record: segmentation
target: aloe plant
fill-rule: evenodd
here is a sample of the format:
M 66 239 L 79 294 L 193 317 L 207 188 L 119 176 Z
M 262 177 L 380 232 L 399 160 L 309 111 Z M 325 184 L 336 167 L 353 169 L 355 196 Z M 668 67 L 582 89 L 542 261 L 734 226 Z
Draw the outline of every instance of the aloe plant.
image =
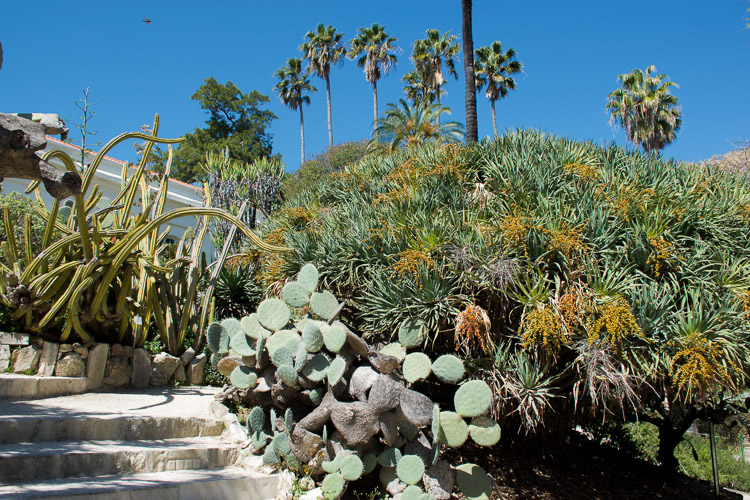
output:
M 0 300 L 14 309 L 13 318 L 22 320 L 27 331 L 58 337 L 60 341 L 67 341 L 73 334 L 84 340 L 127 342 L 142 347 L 153 324 L 169 352 L 176 353 L 190 328 L 197 330 L 198 304 L 198 283 L 205 270 L 205 263 L 200 251 L 207 232 L 209 217 L 215 217 L 233 224 L 262 250 L 269 252 L 282 252 L 288 249 L 265 243 L 237 218 L 211 206 L 211 192 L 205 187 L 205 207 L 165 210 L 171 164 L 171 145 L 182 140 L 157 138 L 159 119 L 156 114 L 152 135 L 134 132 L 119 135 L 106 144 L 83 173 L 81 194 L 75 196 L 72 208 L 61 207 L 56 199 L 49 210 L 40 203 L 36 208 L 46 221 L 41 253 L 33 255 L 30 246 L 30 230 L 28 222 L 24 242 L 16 242 L 13 236 L 4 242 L 3 255 L 5 262 L 0 263 Z M 93 183 L 94 175 L 106 154 L 121 141 L 136 138 L 146 141 L 145 152 L 132 175 L 128 164 L 123 167 L 120 194 L 107 203 L 97 185 Z M 172 255 L 162 243 L 168 231 L 164 226 L 178 217 L 199 217 L 201 222 L 196 236 L 181 239 Z M 169 157 L 164 175 L 154 196 L 145 175 L 148 153 L 155 143 L 168 144 Z M 76 169 L 73 161 L 65 152 L 53 150 L 42 155 L 44 160 L 59 159 L 70 172 Z M 6 216 L 4 220 L 7 235 L 15 234 L 12 220 Z M 27 189 L 39 198 L 38 182 L 32 182 Z M 135 214 L 138 194 L 143 207 Z

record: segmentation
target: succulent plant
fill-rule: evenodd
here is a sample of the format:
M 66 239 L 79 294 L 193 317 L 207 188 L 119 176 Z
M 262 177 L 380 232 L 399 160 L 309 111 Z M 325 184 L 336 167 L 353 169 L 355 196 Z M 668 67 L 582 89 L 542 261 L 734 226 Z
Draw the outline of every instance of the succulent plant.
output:
M 449 411 L 441 411 L 438 435 L 438 441 L 451 447 L 457 447 L 463 445 L 466 441 L 468 437 L 468 426 L 462 417 L 457 413 Z
M 271 336 L 266 339 L 265 346 L 273 360 L 274 353 L 278 349 L 284 347 L 291 349 L 292 354 L 296 353 L 299 342 L 302 340 L 299 334 L 293 330 L 279 330 L 274 332 Z
M 468 463 L 457 466 L 456 470 L 456 482 L 462 494 L 469 500 L 489 500 L 492 494 L 492 479 L 480 466 L 471 463 Z
M 230 338 L 228 333 L 220 323 L 214 322 L 209 325 L 206 332 L 207 341 L 211 350 L 215 353 L 222 354 L 229 352 Z
M 322 292 L 314 292 L 311 297 L 310 302 L 310 308 L 313 314 L 314 314 L 325 321 L 329 321 L 333 317 L 339 306 L 338 300 L 336 298 L 332 293 L 328 291 Z
M 282 382 L 286 385 L 292 388 L 299 388 L 298 379 L 298 373 L 292 365 L 282 365 L 277 368 L 277 373 Z
M 339 324 L 334 323 L 334 324 L 330 326 L 324 336 L 324 342 L 327 349 L 334 353 L 339 353 L 347 341 L 346 331 L 344 327 Z
M 272 438 L 271 445 L 275 452 L 278 457 L 282 457 L 292 453 L 289 445 L 288 436 L 283 433 L 278 433 Z
M 253 313 L 240 319 L 240 324 L 246 336 L 256 340 L 262 337 L 267 337 L 271 334 L 267 329 L 263 328 L 257 318 L 257 313 Z
M 288 306 L 281 299 L 271 298 L 265 300 L 259 304 L 257 311 L 257 318 L 259 322 L 263 327 L 273 331 L 279 330 L 285 327 L 289 321 L 291 313 Z
M 244 389 L 254 387 L 257 382 L 257 375 L 251 368 L 244 366 L 237 366 L 232 372 L 230 376 L 230 380 L 233 385 L 239 388 Z
M 357 455 L 354 454 L 348 455 L 341 460 L 340 465 L 340 472 L 343 478 L 348 481 L 353 481 L 358 479 L 362 476 L 364 469 L 364 465 L 361 459 Z
M 418 455 L 404 455 L 398 463 L 396 467 L 397 474 L 400 480 L 409 485 L 415 485 L 421 481 L 425 471 L 425 466 L 423 461 Z
M 250 429 L 255 432 L 259 432 L 263 430 L 265 423 L 265 414 L 262 408 L 256 405 L 248 414 L 247 422 Z
M 396 467 L 398 463 L 402 457 L 402 453 L 400 449 L 393 447 L 392 448 L 388 448 L 378 455 L 377 460 L 378 464 L 384 467 Z
M 317 269 L 314 265 L 310 264 L 306 264 L 300 271 L 297 278 L 297 282 L 307 291 L 308 296 L 312 294 L 316 290 L 319 278 L 319 274 Z
M 331 499 L 339 498 L 343 494 L 345 485 L 345 480 L 341 474 L 337 472 L 327 474 L 322 483 L 322 490 L 325 497 Z
M 424 322 L 418 319 L 409 318 L 404 321 L 399 328 L 398 337 L 400 343 L 407 349 L 420 346 L 424 340 L 426 328 Z
M 318 353 L 311 357 L 303 367 L 301 371 L 302 374 L 313 382 L 320 382 L 325 378 L 330 365 L 330 361 L 325 355 Z
M 406 356 L 406 348 L 399 342 L 394 342 L 388 344 L 381 349 L 380 353 L 388 356 L 392 356 L 396 358 L 403 363 Z
M 310 297 L 310 293 L 304 286 L 297 282 L 289 282 L 284 287 L 282 293 L 285 302 L 290 306 L 296 308 L 302 308 L 308 304 Z
M 368 474 L 373 471 L 377 464 L 377 456 L 373 453 L 367 453 L 362 460 L 363 464 L 363 474 Z
M 405 488 L 401 494 L 401 500 L 419 500 L 424 493 L 421 488 L 415 485 L 410 485 Z
M 310 321 L 305 324 L 303 336 L 303 341 L 308 352 L 314 353 L 320 351 L 324 344 L 324 336 L 318 324 L 314 321 Z
M 279 461 L 279 457 L 276 452 L 273 446 L 267 446 L 263 455 L 262 460 L 264 464 L 269 465 L 276 465 Z
M 278 368 L 285 365 L 292 366 L 294 362 L 294 358 L 296 351 L 296 345 L 294 349 L 289 343 L 286 343 L 281 345 L 277 348 L 272 351 L 270 355 L 272 363 Z
M 479 380 L 473 380 L 461 385 L 454 395 L 454 405 L 457 413 L 464 417 L 473 417 L 478 416 L 486 412 L 489 408 L 492 402 L 492 391 L 485 381 Z
M 331 362 L 328 368 L 327 373 L 328 381 L 331 386 L 336 385 L 339 381 L 343 375 L 346 368 L 346 361 L 342 357 L 338 356 Z
M 497 422 L 491 418 L 484 416 L 479 416 L 472 419 L 468 427 L 469 434 L 473 441 L 479 445 L 489 447 L 493 446 L 499 442 L 501 435 L 501 429 Z
M 442 382 L 453 384 L 456 384 L 463 380 L 465 373 L 464 365 L 462 360 L 456 356 L 451 354 L 444 354 L 436 359 L 432 364 L 432 373 Z
M 422 379 L 426 379 L 431 374 L 431 360 L 426 354 L 419 352 L 415 352 L 407 355 L 404 360 L 402 367 L 404 378 L 410 383 L 412 383 Z
M 325 472 L 332 473 L 340 471 L 340 464 L 344 457 L 342 454 L 337 454 L 332 461 L 322 461 L 321 466 Z

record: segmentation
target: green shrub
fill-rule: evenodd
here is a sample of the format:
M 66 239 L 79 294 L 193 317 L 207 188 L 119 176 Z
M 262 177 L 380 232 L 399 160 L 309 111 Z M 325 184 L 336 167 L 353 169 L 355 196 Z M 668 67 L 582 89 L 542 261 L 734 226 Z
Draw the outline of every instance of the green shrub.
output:
M 31 219 L 31 236 L 32 250 L 35 256 L 41 251 L 42 243 L 45 227 L 45 221 L 39 213 L 34 209 L 34 203 L 30 198 L 14 192 L 8 194 L 0 193 L 0 206 L 6 206 L 9 208 L 13 226 L 14 234 L 17 244 L 21 245 L 25 237 L 25 218 L 28 214 Z M 5 228 L 3 211 L 0 210 L 0 242 L 8 240 Z M 2 251 L 0 248 L 0 258 L 2 258 Z
M 315 156 L 300 166 L 297 171 L 286 176 L 283 182 L 282 191 L 286 199 L 290 199 L 305 190 L 321 182 L 325 182 L 329 175 L 342 169 L 346 166 L 357 162 L 366 155 L 367 141 L 352 142 L 337 144 L 332 148 Z

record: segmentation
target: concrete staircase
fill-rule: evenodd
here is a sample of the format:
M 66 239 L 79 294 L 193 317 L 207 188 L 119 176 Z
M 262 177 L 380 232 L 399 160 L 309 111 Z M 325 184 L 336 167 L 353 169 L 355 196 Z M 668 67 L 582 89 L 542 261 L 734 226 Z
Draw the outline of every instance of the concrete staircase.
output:
M 277 476 L 237 467 L 239 445 L 227 437 L 227 421 L 212 416 L 209 406 L 214 394 L 210 388 L 148 390 L 136 392 L 94 393 L 31 401 L 19 400 L 0 400 L 0 499 L 52 498 L 119 499 L 150 499 L 169 500 L 238 498 L 268 499 L 278 497 L 279 481 Z

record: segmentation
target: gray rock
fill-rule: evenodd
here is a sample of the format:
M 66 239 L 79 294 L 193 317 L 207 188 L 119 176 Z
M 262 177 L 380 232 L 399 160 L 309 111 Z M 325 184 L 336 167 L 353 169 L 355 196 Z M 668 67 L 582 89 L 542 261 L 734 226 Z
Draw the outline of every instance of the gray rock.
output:
M 64 354 L 72 351 L 72 346 L 71 344 L 67 344 L 63 343 L 65 344 L 60 344 L 57 357 L 59 359 L 64 356 Z
M 427 469 L 423 477 L 423 481 L 426 492 L 431 494 L 440 500 L 446 500 L 451 498 L 451 493 L 455 484 L 455 471 L 446 460 L 440 460 Z
M 194 357 L 189 363 L 186 375 L 188 384 L 191 385 L 201 385 L 204 380 L 204 370 L 208 359 L 206 355 L 202 353 Z
M 130 382 L 132 374 L 132 367 L 126 356 L 113 356 L 107 360 L 103 379 L 103 383 L 110 386 L 117 387 L 128 385 Z
M 75 342 L 72 346 L 72 351 L 78 353 L 82 358 L 86 358 L 88 355 L 88 348 L 87 348 L 81 344 Z
M 133 347 L 127 346 L 123 346 L 119 344 L 113 344 L 111 347 L 111 356 L 123 356 L 127 358 L 132 358 L 134 350 Z
M 41 354 L 41 348 L 36 345 L 32 345 L 19 349 L 13 367 L 15 373 L 20 373 L 30 371 L 36 372 Z
M 18 333 L 0 332 L 0 344 L 19 346 L 28 346 L 30 342 L 30 335 L 28 334 Z
M 379 480 L 382 485 L 390 495 L 394 496 L 400 493 L 408 486 L 400 480 L 396 472 L 396 467 L 381 467 L 379 473 Z
M 59 344 L 54 342 L 46 341 L 43 345 L 41 356 L 39 364 L 38 374 L 45 377 L 53 376 L 57 359 L 59 348 Z
M 153 357 L 151 364 L 151 369 L 150 382 L 152 386 L 161 386 L 166 385 L 177 367 L 180 363 L 180 359 L 165 352 L 160 352 Z
M 91 390 L 100 388 L 102 385 L 106 363 L 109 352 L 109 345 L 104 343 L 100 343 L 89 349 L 87 363 L 86 375 L 88 380 L 87 388 Z
M 183 363 L 179 363 L 173 374 L 173 377 L 175 381 L 182 383 L 186 382 L 187 378 L 186 376 L 185 367 L 181 364 Z
M 151 355 L 147 350 L 139 348 L 134 350 L 133 359 L 133 366 L 131 384 L 135 387 L 148 387 L 150 381 L 151 363 Z
M 10 348 L 8 345 L 0 344 L 0 372 L 6 371 L 10 364 Z
M 74 352 L 70 352 L 56 362 L 55 375 L 61 377 L 84 377 L 85 369 L 85 365 L 81 358 L 80 354 Z
M 180 359 L 183 366 L 185 366 L 195 357 L 195 353 L 194 349 L 190 346 L 180 357 Z

